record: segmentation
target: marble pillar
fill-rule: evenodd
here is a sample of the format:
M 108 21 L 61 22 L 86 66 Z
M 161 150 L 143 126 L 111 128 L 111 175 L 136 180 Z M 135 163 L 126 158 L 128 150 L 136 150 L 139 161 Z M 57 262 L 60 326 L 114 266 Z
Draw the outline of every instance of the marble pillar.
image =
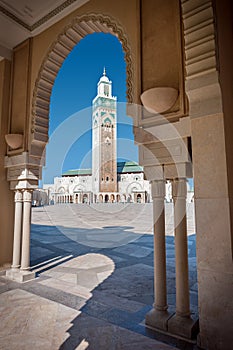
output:
M 194 337 L 198 330 L 198 320 L 193 320 L 190 316 L 189 284 L 188 261 L 187 231 L 186 207 L 187 187 L 187 182 L 186 178 L 179 178 L 172 181 L 172 194 L 174 205 L 174 217 L 175 239 L 176 276 L 176 314 L 168 321 L 168 330 L 170 333 L 190 339 Z
M 14 230 L 13 251 L 13 256 L 11 269 L 17 269 L 20 267 L 21 245 L 22 224 L 22 220 L 23 200 L 23 195 L 21 191 L 20 190 L 16 190 L 14 199 L 15 203 L 15 209 L 14 226 Z
M 176 268 L 176 314 L 180 316 L 190 316 L 189 286 L 188 265 L 187 235 L 187 230 L 186 207 L 187 186 L 186 179 L 175 179 L 172 184 L 172 193 L 174 204 L 174 216 L 175 238 L 175 246 Z
M 21 270 L 29 270 L 30 268 L 30 236 L 31 216 L 31 209 L 32 195 L 32 191 L 30 190 L 24 190 L 23 195 L 23 219 L 22 240 L 22 244 L 21 265 Z
M 146 316 L 146 322 L 147 326 L 158 329 L 167 330 L 167 323 L 171 315 L 167 310 L 168 309 L 167 300 L 166 277 L 166 257 L 165 234 L 165 210 L 164 206 L 165 194 L 165 180 L 151 180 L 151 186 L 153 202 L 154 242 L 154 264 L 155 268 L 154 272 L 154 276 L 155 298 L 154 307 Z

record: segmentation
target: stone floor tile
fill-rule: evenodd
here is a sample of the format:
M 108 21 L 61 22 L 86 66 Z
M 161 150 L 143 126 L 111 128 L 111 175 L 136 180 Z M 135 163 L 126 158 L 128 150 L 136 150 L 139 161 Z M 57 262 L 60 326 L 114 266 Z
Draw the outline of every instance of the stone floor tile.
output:
M 31 239 L 32 243 L 31 260 L 36 265 L 35 269 L 38 277 L 34 280 L 22 284 L 8 281 L 0 276 L 0 322 L 4 324 L 3 332 L 0 336 L 0 348 L 4 350 L 19 349 L 41 349 L 45 350 L 64 349 L 70 350 L 79 349 L 97 350 L 146 349 L 173 349 L 169 345 L 163 344 L 149 337 L 143 323 L 146 314 L 152 307 L 154 296 L 153 238 L 151 221 L 152 213 L 152 205 L 103 206 L 66 205 L 37 208 L 33 208 L 32 215 L 33 221 Z M 166 217 L 170 220 L 166 228 L 171 232 L 166 236 L 167 258 L 168 299 L 169 309 L 175 310 L 175 260 L 174 233 L 170 213 L 172 205 L 166 208 Z M 191 291 L 190 295 L 192 312 L 197 313 L 197 283 L 195 238 L 192 220 L 189 219 L 189 275 Z M 34 316 L 39 319 L 34 322 Z
M 153 250 L 153 249 L 145 247 L 138 247 L 135 245 L 129 245 L 120 247 L 114 249 L 115 252 L 119 252 L 120 253 L 130 255 L 128 256 L 138 257 L 138 258 L 147 256 L 151 254 Z

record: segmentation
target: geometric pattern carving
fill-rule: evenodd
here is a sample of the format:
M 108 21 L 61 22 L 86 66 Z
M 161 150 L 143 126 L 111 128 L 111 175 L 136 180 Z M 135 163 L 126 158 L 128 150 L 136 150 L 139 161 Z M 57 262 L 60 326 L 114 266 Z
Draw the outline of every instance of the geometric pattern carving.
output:
M 184 198 L 184 200 L 187 196 L 187 180 L 184 178 L 180 179 L 174 179 L 172 182 L 172 197 L 174 198 L 178 197 L 180 198 Z
M 153 199 L 158 198 L 164 199 L 165 197 L 165 185 L 166 181 L 164 180 L 152 180 L 151 183 L 152 197 Z
M 190 0 L 181 0 L 184 32 L 185 58 L 186 80 L 212 72 L 217 70 L 217 66 L 215 44 L 215 37 L 214 18 L 212 2 L 208 0 L 200 0 L 196 1 Z
M 130 103 L 133 101 L 133 73 L 131 52 L 127 38 L 123 29 L 117 22 L 108 16 L 97 14 L 88 14 L 74 19 L 71 24 L 64 28 L 50 48 L 42 63 L 34 89 L 32 105 L 32 119 L 31 124 L 32 142 L 35 146 L 46 144 L 48 140 L 48 132 L 49 112 L 50 98 L 53 85 L 58 72 L 67 56 L 78 42 L 87 35 L 96 32 L 110 33 L 117 36 L 122 45 L 125 55 L 127 79 L 127 98 Z

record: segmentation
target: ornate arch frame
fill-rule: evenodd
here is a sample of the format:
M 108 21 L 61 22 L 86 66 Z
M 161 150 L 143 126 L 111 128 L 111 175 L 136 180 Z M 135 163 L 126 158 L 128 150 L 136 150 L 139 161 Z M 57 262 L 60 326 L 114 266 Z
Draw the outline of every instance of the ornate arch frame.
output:
M 118 38 L 122 45 L 125 56 L 127 81 L 126 80 L 127 90 L 127 101 L 132 104 L 133 100 L 133 68 L 131 51 L 128 39 L 124 29 L 122 27 L 116 20 L 106 15 L 92 13 L 77 17 L 67 26 L 62 31 L 50 47 L 41 65 L 35 85 L 33 93 L 32 106 L 31 131 L 30 147 L 30 155 L 42 158 L 45 146 L 48 141 L 49 115 L 50 99 L 54 83 L 57 75 L 64 61 L 72 50 L 79 42 L 83 38 L 89 34 L 101 32 L 113 34 Z

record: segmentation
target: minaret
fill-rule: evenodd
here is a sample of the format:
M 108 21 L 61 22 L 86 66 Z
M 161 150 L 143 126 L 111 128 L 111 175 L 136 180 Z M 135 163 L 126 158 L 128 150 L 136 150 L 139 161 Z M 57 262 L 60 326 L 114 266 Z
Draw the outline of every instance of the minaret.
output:
M 93 190 L 94 194 L 101 192 L 117 192 L 117 170 L 116 147 L 117 128 L 116 101 L 116 97 L 112 97 L 112 83 L 106 75 L 106 71 L 104 67 L 103 75 L 100 79 L 97 86 L 97 94 L 92 103 L 93 114 L 92 115 L 92 172 Z

